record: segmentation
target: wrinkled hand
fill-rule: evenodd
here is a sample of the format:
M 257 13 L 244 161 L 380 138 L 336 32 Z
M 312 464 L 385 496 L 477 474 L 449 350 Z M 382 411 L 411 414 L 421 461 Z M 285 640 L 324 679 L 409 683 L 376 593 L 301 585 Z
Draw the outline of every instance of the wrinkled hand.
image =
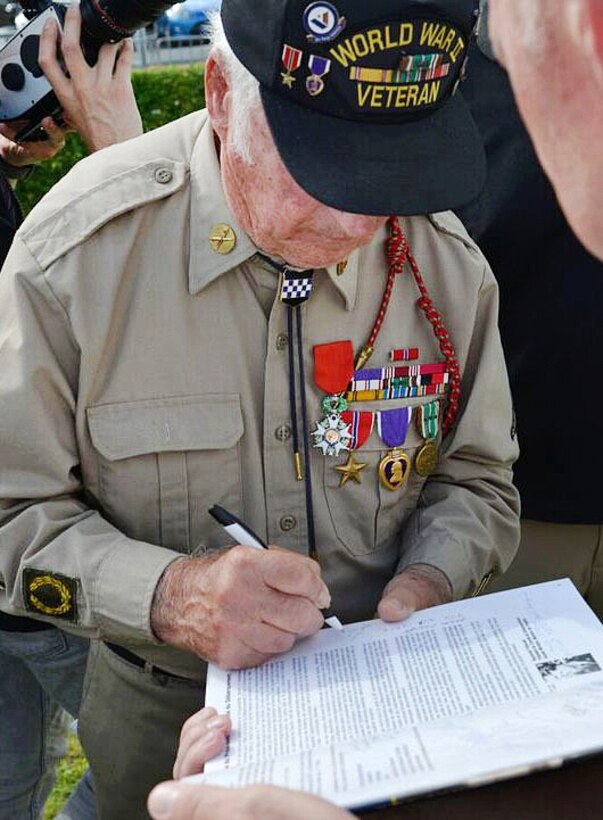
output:
M 433 566 L 425 564 L 417 564 L 407 568 L 399 575 L 392 579 L 385 588 L 376 613 L 383 621 L 392 622 L 402 621 L 409 617 L 413 612 L 452 601 L 452 591 L 449 580 L 442 571 Z
M 325 623 L 320 610 L 329 606 L 330 594 L 321 578 L 318 563 L 289 551 L 276 549 L 260 550 L 242 546 L 237 547 L 201 558 L 181 559 L 168 566 L 157 587 L 151 613 L 152 628 L 158 638 L 166 643 L 193 653 L 226 669 L 257 666 L 290 649 L 298 637 L 313 635 Z
M 227 820 L 354 820 L 354 816 L 322 799 L 309 794 L 265 785 L 234 789 L 230 789 L 187 783 L 166 782 L 156 786 L 148 798 L 148 808 L 153 820 L 218 820 L 223 817 Z
M 78 5 L 68 7 L 62 35 L 56 21 L 50 19 L 45 26 L 40 41 L 39 64 L 50 83 L 62 107 L 64 120 L 76 130 L 91 152 L 142 134 L 142 125 L 131 82 L 131 74 L 133 47 L 130 39 L 114 44 L 102 44 L 96 65 L 90 68 L 84 57 L 80 46 L 81 16 Z M 57 55 L 59 49 L 62 55 L 69 77 L 60 65 Z
M 19 143 L 14 141 L 17 133 L 25 123 L 21 121 L 17 123 L 0 123 L 0 155 L 4 161 L 16 167 L 20 167 L 37 163 L 51 158 L 64 147 L 66 134 L 72 129 L 59 127 L 50 116 L 42 120 L 41 125 L 49 139 Z
M 184 723 L 181 731 L 176 760 L 173 769 L 173 778 L 178 779 L 202 772 L 206 762 L 222 752 L 231 729 L 231 723 L 229 717 L 225 715 L 219 715 L 216 710 L 210 707 L 205 707 L 193 715 Z

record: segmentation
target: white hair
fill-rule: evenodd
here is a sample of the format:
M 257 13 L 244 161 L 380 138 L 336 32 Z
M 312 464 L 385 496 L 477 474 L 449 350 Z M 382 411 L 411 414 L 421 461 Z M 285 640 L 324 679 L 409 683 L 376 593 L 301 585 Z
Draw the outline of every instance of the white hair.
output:
M 210 15 L 209 33 L 212 50 L 218 53 L 222 59 L 222 65 L 225 72 L 230 86 L 231 96 L 231 104 L 229 130 L 229 142 L 230 148 L 249 164 L 253 162 L 251 153 L 250 116 L 257 106 L 261 104 L 259 89 L 259 82 L 239 60 L 232 49 L 227 39 L 221 17 L 217 11 Z

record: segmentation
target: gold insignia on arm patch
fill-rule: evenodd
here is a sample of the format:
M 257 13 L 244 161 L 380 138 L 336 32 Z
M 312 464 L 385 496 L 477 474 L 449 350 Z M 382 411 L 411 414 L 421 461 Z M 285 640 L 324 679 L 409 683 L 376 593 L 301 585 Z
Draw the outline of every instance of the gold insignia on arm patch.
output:
M 74 622 L 77 620 L 77 581 L 72 578 L 42 570 L 30 569 L 24 569 L 23 578 L 23 594 L 25 606 L 28 611 Z

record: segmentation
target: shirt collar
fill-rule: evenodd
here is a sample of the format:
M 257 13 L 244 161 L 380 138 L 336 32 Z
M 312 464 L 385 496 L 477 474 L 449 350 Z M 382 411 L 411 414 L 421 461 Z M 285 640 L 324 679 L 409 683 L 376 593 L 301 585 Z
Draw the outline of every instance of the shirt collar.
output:
M 190 248 L 189 253 L 189 292 L 194 296 L 223 273 L 243 263 L 257 253 L 257 249 L 251 239 L 240 226 L 227 204 L 222 185 L 221 174 L 211 123 L 208 117 L 199 134 L 192 153 L 191 162 Z M 326 269 L 332 283 L 343 298 L 348 312 L 354 308 L 356 301 L 359 251 L 354 251 L 348 259 L 345 269 L 339 273 L 337 264 Z M 236 238 L 236 245 L 229 254 L 221 254 L 213 250 L 209 240 L 212 228 L 223 223 L 233 228 Z
M 216 151 L 212 126 L 208 117 L 202 128 L 192 152 L 191 163 L 190 249 L 189 254 L 189 292 L 194 296 L 224 272 L 238 266 L 255 254 L 257 250 L 249 237 L 240 226 L 227 204 L 222 186 L 220 167 Z M 225 224 L 232 228 L 236 237 L 236 245 L 230 253 L 222 254 L 213 250 L 209 241 L 212 228 L 220 224 Z
M 341 272 L 340 266 L 334 265 L 327 268 L 327 273 L 333 284 L 345 301 L 346 308 L 349 312 L 354 309 L 356 303 L 359 262 L 360 251 L 356 250 L 348 257 L 345 269 Z

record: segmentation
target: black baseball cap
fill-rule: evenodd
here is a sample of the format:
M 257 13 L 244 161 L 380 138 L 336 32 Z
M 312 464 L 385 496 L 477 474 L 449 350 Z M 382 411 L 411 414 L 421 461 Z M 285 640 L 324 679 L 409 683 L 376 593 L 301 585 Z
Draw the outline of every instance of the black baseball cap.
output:
M 262 101 L 277 149 L 290 173 L 302 188 L 314 198 L 334 208 L 355 213 L 382 215 L 413 215 L 455 208 L 475 198 L 485 182 L 485 158 L 481 137 L 458 88 L 465 71 L 467 50 L 477 21 L 479 0 L 223 0 L 221 13 L 227 39 L 237 57 L 259 81 Z

